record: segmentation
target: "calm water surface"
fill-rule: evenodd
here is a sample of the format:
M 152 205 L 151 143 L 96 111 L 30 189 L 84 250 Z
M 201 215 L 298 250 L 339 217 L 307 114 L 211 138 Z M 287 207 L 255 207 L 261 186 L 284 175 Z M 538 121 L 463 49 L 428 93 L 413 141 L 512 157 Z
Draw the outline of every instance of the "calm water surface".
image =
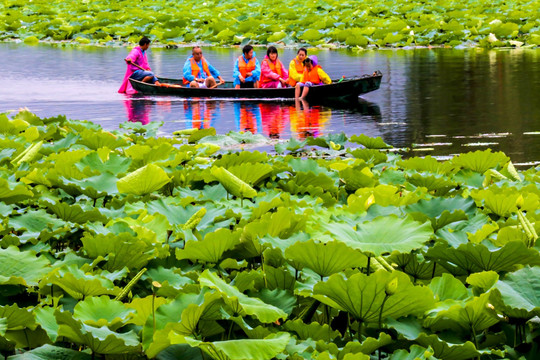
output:
M 278 138 L 316 136 L 343 131 L 349 135 L 363 133 L 372 136 L 381 136 L 386 142 L 398 147 L 415 147 L 411 154 L 444 156 L 472 150 L 490 148 L 506 152 L 514 162 L 533 164 L 540 161 L 540 101 L 540 49 L 489 50 L 422 49 L 355 52 L 346 50 L 317 52 L 321 64 L 332 78 L 370 73 L 378 69 L 384 74 L 380 90 L 362 96 L 357 103 L 346 106 L 319 106 L 294 102 L 274 103 L 246 101 L 189 100 L 172 97 L 140 96 L 132 97 L 116 93 L 125 72 L 124 58 L 129 51 L 124 48 L 99 48 L 65 49 L 43 45 L 35 47 L 13 44 L 0 44 L 3 84 L 0 88 L 0 112 L 26 107 L 41 116 L 64 114 L 70 118 L 95 121 L 108 129 L 116 129 L 123 121 L 163 121 L 162 134 L 166 135 L 176 130 L 194 127 L 215 127 L 220 134 L 233 130 L 247 130 Z M 150 49 L 149 63 L 158 76 L 180 78 L 183 64 L 192 49 Z M 225 79 L 231 79 L 233 63 L 241 50 L 218 48 L 203 48 L 205 57 L 222 72 Z M 287 63 L 295 56 L 294 50 L 280 50 L 280 58 Z M 259 48 L 257 56 L 262 57 L 264 50 Z

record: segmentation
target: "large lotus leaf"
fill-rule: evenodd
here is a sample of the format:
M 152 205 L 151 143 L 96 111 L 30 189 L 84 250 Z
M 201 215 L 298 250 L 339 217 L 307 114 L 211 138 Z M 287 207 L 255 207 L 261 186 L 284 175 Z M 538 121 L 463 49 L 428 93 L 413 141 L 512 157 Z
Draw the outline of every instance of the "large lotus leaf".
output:
M 212 175 L 226 188 L 228 192 L 234 196 L 241 198 L 252 198 L 256 196 L 257 192 L 249 185 L 230 172 L 226 169 L 221 167 L 213 167 L 211 170 Z
M 34 251 L 19 251 L 19 249 L 13 246 L 11 246 L 6 249 L 0 249 L 0 284 L 5 285 L 14 285 L 37 286 L 39 280 L 51 270 L 49 260 L 43 256 L 37 257 Z
M 268 156 L 266 153 L 262 153 L 258 151 L 244 151 L 240 152 L 236 152 L 224 155 L 219 159 L 214 162 L 214 166 L 218 166 L 226 168 L 235 167 L 249 163 L 263 163 L 268 161 Z
M 391 344 L 393 341 L 391 336 L 384 333 L 380 333 L 378 338 L 368 337 L 361 342 L 363 343 L 354 342 L 352 341 L 347 343 L 338 356 L 346 358 L 347 354 L 357 354 L 362 353 L 367 355 L 371 354 L 378 349 L 384 346 Z
M 339 172 L 340 176 L 340 180 L 345 184 L 345 188 L 349 191 L 355 191 L 363 187 L 374 187 L 377 182 L 373 177 L 373 175 L 370 170 L 366 167 L 367 168 L 359 169 L 347 168 Z
M 49 283 L 60 287 L 71 296 L 76 299 L 81 299 L 89 296 L 112 295 L 117 295 L 120 290 L 119 288 L 115 287 L 112 281 L 102 276 L 86 273 L 75 266 L 67 266 L 64 268 L 59 270 L 50 278 Z
M 137 165 L 138 164 L 142 165 L 164 160 L 168 161 L 174 159 L 176 152 L 170 143 L 159 143 L 159 146 L 156 142 L 155 146 L 144 145 L 140 144 L 136 144 L 124 150 L 125 155 L 132 159 L 137 161 Z M 180 157 L 181 161 L 187 159 L 183 153 Z
M 284 329 L 290 332 L 295 333 L 298 338 L 303 340 L 312 339 L 316 341 L 321 340 L 328 342 L 330 342 L 341 335 L 337 330 L 332 330 L 328 324 L 322 325 L 316 322 L 312 322 L 308 324 L 304 323 L 301 319 L 297 319 L 293 321 L 288 321 L 284 323 Z
M 107 217 L 101 214 L 101 213 L 98 209 L 94 208 L 88 210 L 84 209 L 78 204 L 70 205 L 64 202 L 59 201 L 53 204 L 48 202 L 46 204 L 48 210 L 62 220 L 80 224 L 84 224 L 87 222 L 93 222 L 97 221 L 102 222 L 107 222 Z
M 36 328 L 36 324 L 32 310 L 32 308 L 19 308 L 16 303 L 12 305 L 8 305 L 0 306 L 0 319 L 2 318 L 6 319 L 5 329 L 11 331 L 19 330 L 28 329 L 32 330 Z
M 379 256 L 385 253 L 391 253 L 392 251 L 407 252 L 422 247 L 430 238 L 433 232 L 429 222 L 423 224 L 407 218 L 400 219 L 396 215 L 376 217 L 373 221 L 363 223 L 357 225 L 357 232 L 349 225 L 338 223 L 333 223 L 325 225 L 325 229 L 336 239 L 343 242 L 353 249 L 357 249 L 367 254 L 374 256 Z
M 439 225 L 439 228 L 449 224 L 449 217 L 453 214 L 458 214 L 457 211 L 462 211 L 466 216 L 471 217 L 476 213 L 476 206 L 474 201 L 469 198 L 466 199 L 457 195 L 456 197 L 439 197 L 427 200 L 428 199 L 423 199 L 413 204 L 407 205 L 404 212 L 411 213 L 419 213 L 425 215 L 431 219 L 432 219 L 432 224 Z M 456 221 L 461 221 L 462 216 L 455 217 Z M 446 215 L 446 219 L 441 218 L 444 212 Z
M 307 140 L 299 140 L 295 138 L 291 138 L 285 142 L 281 142 L 276 144 L 274 148 L 275 148 L 276 153 L 281 154 L 285 153 L 285 150 L 292 151 L 290 152 L 295 152 L 300 149 L 305 148 L 303 147 L 307 144 Z
M 287 318 L 287 314 L 282 310 L 274 306 L 268 304 L 256 298 L 252 298 L 242 293 L 235 287 L 228 284 L 216 275 L 208 270 L 206 270 L 199 276 L 199 281 L 202 286 L 206 286 L 217 290 L 223 295 L 225 300 L 233 309 L 235 313 L 251 315 L 254 316 L 264 323 L 270 323 L 278 320 Z
M 394 252 L 385 260 L 390 264 L 396 264 L 398 269 L 416 279 L 431 279 L 441 272 L 441 267 L 437 268 L 436 264 L 432 261 L 427 261 L 421 255 L 414 253 L 404 253 Z
M 466 302 L 454 305 L 447 309 L 435 312 L 431 318 L 426 319 L 425 325 L 432 328 L 436 331 L 444 330 L 448 329 L 446 322 L 448 320 L 452 321 L 454 325 L 460 328 L 467 333 L 471 332 L 475 334 L 501 321 L 493 308 L 489 306 L 491 293 L 485 293 Z
M 447 194 L 451 190 L 456 188 L 457 184 L 449 179 L 443 175 L 432 175 L 425 173 L 416 173 L 407 177 L 410 184 L 419 187 L 425 187 L 428 191 L 432 192 L 438 196 L 442 196 Z
M 115 330 L 124 325 L 134 314 L 134 310 L 127 308 L 121 301 L 113 300 L 107 296 L 101 296 L 99 297 L 88 297 L 77 303 L 74 308 L 73 317 L 88 325 L 99 327 L 106 326 L 112 330 Z
M 429 155 L 424 158 L 417 157 L 413 157 L 405 160 L 399 160 L 395 164 L 405 169 L 418 171 L 419 172 L 426 172 L 436 174 L 447 174 L 451 171 L 454 166 L 449 162 L 441 162 L 434 158 Z
M 180 335 L 172 333 L 169 337 L 172 344 L 176 344 L 187 343 L 192 346 L 201 348 L 216 360 L 268 360 L 272 359 L 277 355 L 284 351 L 290 339 L 290 334 L 281 332 L 282 333 L 273 334 L 263 339 L 250 339 L 204 342 Z
M 451 160 L 453 164 L 482 174 L 488 170 L 493 168 L 500 167 L 504 165 L 510 160 L 504 153 L 500 152 L 492 153 L 490 149 L 484 151 L 478 150 L 478 151 L 461 154 Z
M 162 168 L 153 164 L 149 164 L 133 172 L 118 180 L 117 185 L 119 193 L 124 193 L 138 195 L 142 195 L 149 194 L 161 188 L 166 184 L 170 182 L 170 179 Z
M 52 215 L 48 214 L 45 210 L 41 209 L 35 210 L 31 209 L 26 209 L 28 211 L 20 215 L 9 217 L 9 226 L 20 233 L 19 240 L 23 243 L 30 241 L 34 242 L 38 239 L 45 240 L 44 234 L 48 233 L 61 232 L 69 229 L 65 221 L 59 219 Z
M 217 264 L 222 259 L 223 253 L 235 247 L 240 242 L 240 231 L 233 232 L 227 229 L 220 229 L 215 232 L 207 234 L 202 241 L 186 241 L 184 249 L 176 249 L 176 256 L 178 260 L 187 259 L 194 261 L 203 261 L 209 263 Z
M 479 232 L 485 225 L 491 222 L 491 219 L 486 215 L 479 213 L 473 217 L 469 217 L 469 220 L 452 223 L 442 229 L 439 229 L 436 233 L 437 236 L 445 240 L 451 246 L 455 248 L 463 244 L 468 243 L 468 238 L 469 234 L 475 234 Z
M 484 272 L 473 273 L 467 277 L 466 282 L 475 288 L 480 289 L 482 292 L 486 292 L 492 288 L 499 279 L 499 275 L 494 271 L 482 271 Z
M 298 242 L 285 250 L 285 257 L 288 259 L 311 269 L 323 278 L 346 269 L 356 267 L 362 267 L 366 266 L 367 260 L 365 256 L 359 252 L 352 249 L 343 242 L 336 241 L 325 243 L 319 243 L 312 240 L 306 242 Z
M 15 203 L 26 199 L 33 198 L 34 194 L 26 185 L 19 183 L 15 183 L 7 180 L 0 177 L 0 200 L 7 204 Z
M 105 326 L 99 328 L 87 325 L 79 321 L 75 320 L 69 312 L 56 311 L 55 316 L 59 325 L 58 335 L 63 337 L 75 343 L 87 346 L 96 354 L 123 354 L 139 352 L 141 348 L 137 335 L 133 330 L 125 333 L 117 333 L 110 330 Z
M 133 299 L 130 303 L 125 304 L 126 307 L 136 310 L 135 311 L 134 315 L 130 322 L 138 326 L 143 326 L 146 322 L 148 318 L 152 313 L 152 306 L 154 306 L 154 310 L 158 308 L 162 305 L 167 303 L 167 299 L 160 297 L 155 297 L 151 295 L 144 298 L 137 298 Z
M 126 233 L 117 235 L 113 234 L 91 236 L 90 234 L 86 234 L 82 239 L 83 247 L 84 251 L 90 258 L 95 259 L 99 257 L 107 258 L 107 262 L 103 266 L 104 269 L 111 271 L 120 270 L 125 267 L 136 270 L 141 268 L 151 259 L 155 256 L 152 251 L 152 244 L 144 240 Z
M 494 285 L 499 291 L 505 306 L 512 309 L 525 310 L 531 314 L 530 317 L 536 316 L 540 315 L 540 266 L 530 267 L 527 266 L 515 272 L 507 274 L 503 280 L 500 280 Z
M 442 265 L 449 271 L 454 274 L 461 274 L 492 270 L 496 272 L 507 271 L 511 271 L 515 269 L 517 265 L 536 265 L 540 264 L 540 256 L 536 250 L 528 249 L 524 243 L 520 241 L 513 241 L 508 243 L 501 248 L 490 249 L 485 244 L 475 244 L 469 243 L 460 245 L 457 249 L 453 248 L 449 248 L 444 245 L 437 245 L 428 250 L 427 257 L 436 261 Z
M 360 321 L 368 323 L 377 323 L 380 315 L 383 320 L 389 317 L 395 318 L 412 314 L 420 316 L 435 305 L 433 294 L 429 288 L 422 286 L 414 286 L 406 274 L 399 272 L 388 272 L 384 270 L 379 270 L 369 276 L 361 273 L 354 274 L 348 280 L 341 274 L 333 274 L 327 281 L 316 284 L 313 290 L 313 297 L 324 303 L 340 310 L 348 312 Z M 392 291 L 388 291 L 387 287 L 392 287 L 398 285 Z
M 168 347 L 162 351 L 156 356 L 156 360 L 176 360 L 180 359 L 199 360 L 205 360 L 204 354 L 200 349 L 196 347 L 192 347 L 187 344 L 177 344 Z
M 297 172 L 296 175 L 288 182 L 293 182 L 296 186 L 303 187 L 308 187 L 310 186 L 319 187 L 327 191 L 336 192 L 336 181 L 325 173 L 321 173 L 315 174 L 311 172 Z
M 106 172 L 99 175 L 83 178 L 85 179 L 75 179 L 59 178 L 63 181 L 61 186 L 65 191 L 75 196 L 79 194 L 83 194 L 93 199 L 95 199 L 109 195 L 115 195 L 118 193 L 117 184 L 118 180 L 115 175 Z
M 351 155 L 358 159 L 364 160 L 366 163 L 375 165 L 386 162 L 388 158 L 386 154 L 376 149 L 356 149 L 354 150 L 349 150 Z
M 190 278 L 179 274 L 179 270 L 172 268 L 164 268 L 161 266 L 149 269 L 141 278 L 144 280 L 150 279 L 151 282 L 156 281 L 160 283 L 161 287 L 157 290 L 156 294 L 162 296 L 170 298 L 174 298 L 188 285 L 196 283 Z
M 197 332 L 204 336 L 215 335 L 213 334 L 205 334 L 203 323 L 206 320 L 210 320 L 221 319 L 221 309 L 223 305 L 220 293 L 207 292 L 203 290 L 200 294 L 181 294 L 172 303 L 161 306 L 155 313 L 155 324 L 153 317 L 149 316 L 143 329 L 143 336 L 147 357 L 153 357 L 171 345 L 169 335 L 173 332 L 185 336 L 194 334 Z
M 319 162 L 313 159 L 307 159 L 291 158 L 287 163 L 292 171 L 292 172 L 297 173 L 312 173 L 316 175 L 320 174 L 324 174 L 331 178 L 337 179 L 336 174 L 326 168 L 328 164 L 323 163 L 319 163 Z
M 42 346 L 35 349 L 30 350 L 21 354 L 11 356 L 7 359 L 12 360 L 49 360 L 53 359 L 62 360 L 92 360 L 92 355 L 80 351 L 72 350 L 72 349 L 46 344 Z
M 272 166 L 268 164 L 252 163 L 245 164 L 234 166 L 227 168 L 227 170 L 244 182 L 252 186 L 256 185 L 266 178 L 271 175 L 274 170 Z
M 462 282 L 451 275 L 445 273 L 440 277 L 434 278 L 429 285 L 429 287 L 437 297 L 439 301 L 443 301 L 448 299 L 457 300 L 465 300 L 471 295 L 465 286 Z
M 48 336 L 54 344 L 58 337 L 58 332 L 59 326 L 54 315 L 56 309 L 48 306 L 43 306 L 45 307 L 35 308 L 34 311 L 36 322 L 44 330 L 45 330 Z
M 87 166 L 92 170 L 100 173 L 107 172 L 117 175 L 124 173 L 128 170 L 131 163 L 131 159 L 114 153 L 108 154 L 103 160 L 100 156 L 98 152 L 93 152 L 88 155 L 75 164 L 79 169 L 79 170 L 84 171 Z
M 95 131 L 88 129 L 83 131 L 79 134 L 82 138 L 77 143 L 84 145 L 93 150 L 97 150 L 101 148 L 106 147 L 113 150 L 119 147 L 123 147 L 127 144 L 125 140 L 116 136 L 109 132 L 103 131 Z
M 432 356 L 435 353 L 431 347 L 425 348 L 418 345 L 412 345 L 410 348 L 410 353 L 406 350 L 402 349 L 398 350 L 391 354 L 388 360 L 438 360 Z
M 359 135 L 354 135 L 349 138 L 349 141 L 352 142 L 360 144 L 364 146 L 369 149 L 384 149 L 393 147 L 387 144 L 386 144 L 382 138 L 378 137 L 373 138 L 363 134 Z

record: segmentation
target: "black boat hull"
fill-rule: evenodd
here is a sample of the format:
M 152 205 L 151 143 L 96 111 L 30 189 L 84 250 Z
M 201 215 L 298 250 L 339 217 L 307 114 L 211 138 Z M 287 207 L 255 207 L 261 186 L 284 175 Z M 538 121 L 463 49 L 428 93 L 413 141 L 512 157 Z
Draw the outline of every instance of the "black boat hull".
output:
M 248 99 L 268 99 L 272 100 L 281 99 L 293 99 L 295 96 L 295 89 L 290 87 L 277 89 L 234 89 L 232 82 L 227 82 L 214 89 L 181 87 L 183 88 L 158 86 L 130 79 L 131 84 L 136 91 L 143 94 L 156 95 L 169 95 L 190 98 L 225 98 Z M 364 76 L 359 78 L 345 79 L 340 82 L 336 81 L 331 84 L 314 86 L 310 89 L 307 100 L 312 101 L 323 100 L 335 98 L 344 99 L 355 99 L 359 96 L 370 92 L 379 89 L 382 77 L 382 75 L 378 72 L 370 76 Z M 175 79 L 159 78 L 160 82 L 166 84 L 182 84 L 181 80 Z

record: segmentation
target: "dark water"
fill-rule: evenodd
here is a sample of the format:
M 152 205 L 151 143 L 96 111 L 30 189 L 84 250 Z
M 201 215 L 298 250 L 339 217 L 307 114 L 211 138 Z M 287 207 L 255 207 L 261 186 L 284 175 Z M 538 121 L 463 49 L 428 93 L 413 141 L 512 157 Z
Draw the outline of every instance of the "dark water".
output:
M 235 130 L 247 130 L 282 139 L 312 135 L 316 136 L 343 131 L 349 135 L 363 133 L 372 136 L 381 136 L 386 142 L 398 147 L 415 147 L 411 154 L 444 156 L 472 150 L 491 148 L 504 151 L 517 163 L 535 163 L 540 161 L 540 101 L 540 49 L 488 50 L 418 49 L 356 52 L 344 50 L 316 52 L 320 63 L 332 78 L 369 73 L 379 69 L 384 75 L 380 90 L 363 96 L 357 103 L 349 105 L 316 106 L 312 104 L 192 100 L 170 97 L 130 97 L 116 93 L 125 72 L 124 58 L 128 51 L 124 48 L 100 48 L 64 49 L 47 46 L 29 47 L 24 45 L 0 44 L 0 54 L 3 82 L 0 88 L 0 112 L 26 107 L 41 116 L 64 114 L 73 119 L 91 120 L 108 129 L 115 129 L 124 121 L 163 121 L 162 134 L 185 128 L 214 126 L 220 134 Z M 191 49 L 151 49 L 148 62 L 159 76 L 178 78 L 185 60 Z M 225 79 L 231 79 L 233 64 L 240 49 L 203 48 L 205 57 L 222 72 Z M 280 50 L 280 58 L 287 64 L 294 55 L 294 50 Z M 259 48 L 259 58 L 265 52 Z

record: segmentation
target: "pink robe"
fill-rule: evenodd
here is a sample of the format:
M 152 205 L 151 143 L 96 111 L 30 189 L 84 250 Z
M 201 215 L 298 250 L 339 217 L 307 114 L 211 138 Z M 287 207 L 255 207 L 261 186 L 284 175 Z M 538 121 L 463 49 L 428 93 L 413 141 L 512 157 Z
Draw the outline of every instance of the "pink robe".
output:
M 269 82 L 264 83 L 260 82 L 260 88 L 277 88 L 280 83 L 279 79 L 280 75 L 276 73 L 271 70 L 267 62 L 268 61 L 262 61 L 261 66 L 261 79 L 266 77 L 274 80 Z M 282 75 L 281 77 L 286 80 L 288 79 L 288 72 L 285 68 L 281 62 L 281 69 Z M 267 55 L 264 59 L 270 61 Z
M 127 59 L 131 59 L 132 62 L 138 65 L 147 70 L 151 71 L 147 61 L 146 52 L 143 52 L 139 46 L 134 47 L 126 58 Z M 131 64 L 127 64 L 127 69 L 121 86 L 118 91 L 118 93 L 135 94 L 138 92 L 131 86 L 129 79 L 133 72 L 140 69 L 135 66 Z

